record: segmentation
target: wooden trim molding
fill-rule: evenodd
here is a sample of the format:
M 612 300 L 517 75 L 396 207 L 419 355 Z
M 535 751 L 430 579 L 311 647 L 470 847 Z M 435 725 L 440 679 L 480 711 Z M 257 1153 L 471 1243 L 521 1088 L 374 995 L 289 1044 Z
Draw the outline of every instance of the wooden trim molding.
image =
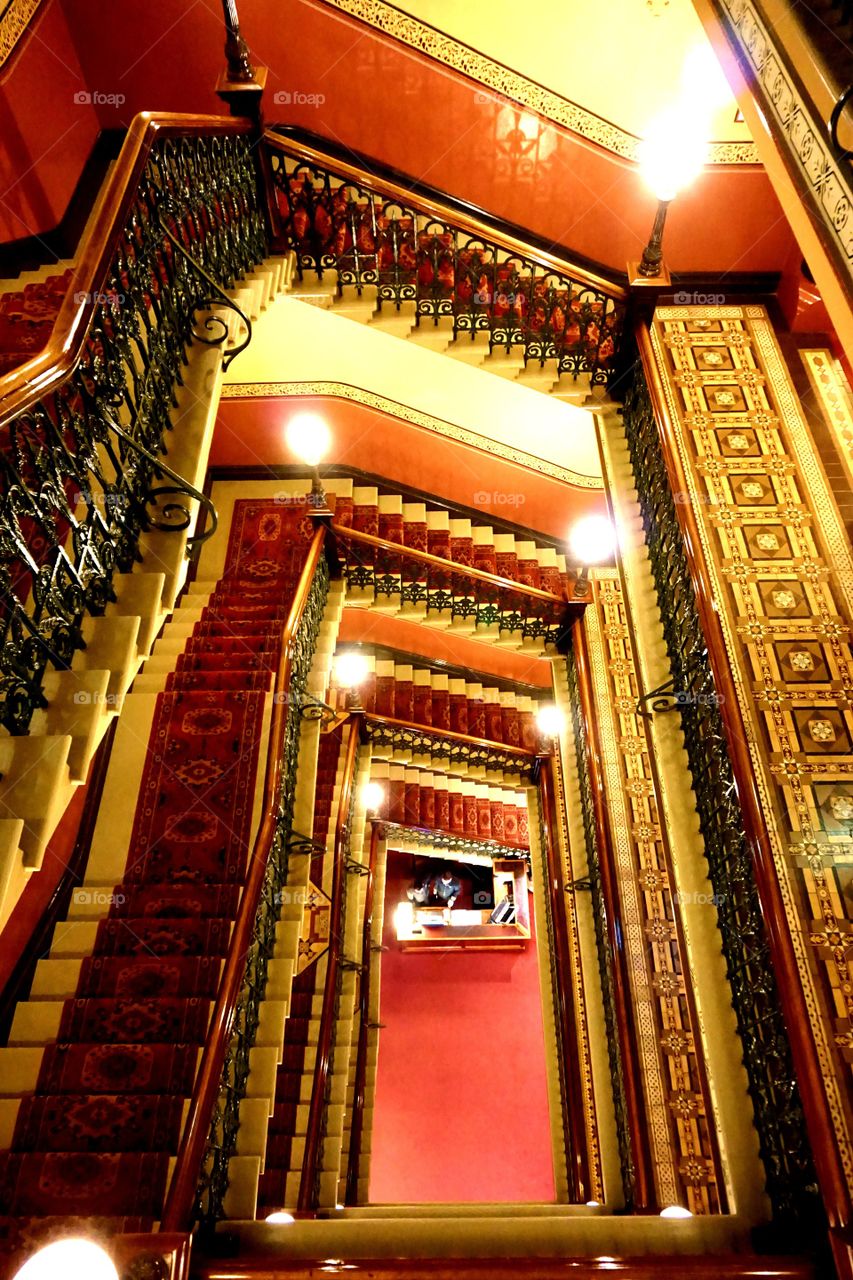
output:
M 631 162 L 637 162 L 640 141 L 638 137 L 518 72 L 383 0 L 323 0 L 330 6 L 485 86 L 497 100 L 532 111 L 546 119 Z M 758 165 L 758 150 L 753 142 L 711 142 L 708 162 L 717 165 Z

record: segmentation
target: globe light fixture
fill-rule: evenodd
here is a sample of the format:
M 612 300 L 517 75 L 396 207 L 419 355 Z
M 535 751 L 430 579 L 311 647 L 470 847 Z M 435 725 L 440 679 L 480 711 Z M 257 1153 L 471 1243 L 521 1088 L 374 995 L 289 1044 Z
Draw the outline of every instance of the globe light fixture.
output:
M 26 1261 L 16 1274 L 14 1280 L 55 1280 L 59 1275 L 64 1280 L 119 1280 L 119 1274 L 109 1255 L 101 1246 L 84 1238 L 66 1238 L 47 1245 Z
M 604 515 L 589 515 L 578 520 L 569 531 L 568 548 L 572 560 L 578 567 L 578 574 L 575 582 L 574 593 L 575 598 L 581 599 L 589 595 L 589 568 L 594 565 L 605 563 L 612 559 L 616 548 L 616 535 L 612 522 Z
M 536 714 L 536 725 L 541 736 L 546 739 L 558 737 L 562 730 L 564 722 L 564 718 L 561 711 L 553 704 L 542 704 Z
M 323 514 L 327 514 L 326 500 L 319 473 L 319 464 L 327 455 L 331 447 L 332 441 L 331 433 L 325 420 L 317 414 L 302 411 L 291 418 L 287 426 L 285 436 L 288 447 L 293 454 L 312 469 L 312 478 L 311 503 L 316 508 L 323 508 Z
M 358 650 L 346 650 L 337 655 L 334 662 L 335 681 L 339 688 L 351 691 L 364 682 L 369 673 L 369 665 L 366 657 Z
M 378 814 L 384 805 L 385 799 L 385 789 L 378 781 L 368 781 L 363 788 L 362 796 L 365 809 L 369 814 Z
M 273 1225 L 287 1225 L 295 1222 L 294 1216 L 286 1210 L 279 1210 L 271 1213 L 265 1217 L 266 1223 Z
M 652 122 L 639 148 L 640 169 L 645 183 L 658 199 L 658 207 L 651 235 L 638 267 L 639 274 L 647 279 L 662 275 L 662 239 L 669 203 L 699 175 L 707 157 L 706 126 L 701 114 L 691 108 L 686 101 L 660 115 Z
M 670 1205 L 661 1210 L 660 1215 L 662 1218 L 675 1219 L 685 1219 L 692 1218 L 693 1215 L 691 1211 L 680 1205 Z

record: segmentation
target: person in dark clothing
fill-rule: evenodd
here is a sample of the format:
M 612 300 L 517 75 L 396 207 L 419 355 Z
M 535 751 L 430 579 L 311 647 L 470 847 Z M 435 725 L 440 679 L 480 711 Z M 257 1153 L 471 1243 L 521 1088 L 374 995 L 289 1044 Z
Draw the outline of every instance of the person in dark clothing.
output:
M 455 876 L 449 868 L 445 868 L 434 880 L 432 886 L 432 891 L 439 903 L 449 909 L 454 906 L 461 891 L 461 881 Z

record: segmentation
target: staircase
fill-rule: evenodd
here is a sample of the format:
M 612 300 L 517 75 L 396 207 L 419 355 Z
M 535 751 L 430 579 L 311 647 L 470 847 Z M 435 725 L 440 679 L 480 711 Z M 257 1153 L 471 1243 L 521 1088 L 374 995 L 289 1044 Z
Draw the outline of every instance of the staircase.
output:
M 18 1006 L 7 1049 L 0 1050 L 0 1144 L 0 1179 L 8 1253 L 14 1254 L 24 1220 L 60 1216 L 87 1219 L 102 1233 L 148 1230 L 160 1214 L 167 1183 L 240 896 L 256 805 L 259 756 L 270 711 L 269 690 L 283 624 L 307 548 L 303 513 L 294 506 L 277 538 L 266 537 L 265 575 L 256 576 L 255 541 L 266 512 L 246 516 L 253 536 L 238 527 L 231 536 L 226 569 L 198 609 L 198 591 L 166 630 L 154 653 L 163 692 L 128 695 L 86 878 L 65 924 L 57 928 L 49 956 L 39 963 L 29 1001 Z M 116 823 L 114 806 L 139 787 L 131 830 Z M 255 1053 L 263 1056 L 263 1033 Z
M 16 279 L 0 283 L 0 377 L 14 369 L 45 347 L 49 338 L 72 277 L 72 263 L 66 262 L 22 274 Z

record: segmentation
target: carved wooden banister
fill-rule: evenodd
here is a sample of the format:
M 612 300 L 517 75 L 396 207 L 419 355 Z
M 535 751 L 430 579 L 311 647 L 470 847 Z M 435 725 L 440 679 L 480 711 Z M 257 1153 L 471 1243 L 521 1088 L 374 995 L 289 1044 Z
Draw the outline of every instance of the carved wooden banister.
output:
M 371 827 L 371 839 L 365 891 L 361 949 L 361 970 L 359 990 L 359 1024 L 354 1081 L 345 1198 L 346 1205 L 350 1206 L 358 1204 L 358 1188 L 366 1093 L 367 1064 L 369 1044 L 372 968 L 372 935 L 376 868 L 382 825 L 380 821 L 374 820 Z
M 274 686 L 273 708 L 266 759 L 261 818 L 248 863 L 248 875 L 234 925 L 214 1007 L 161 1221 L 162 1231 L 180 1231 L 190 1229 L 205 1150 L 220 1089 L 222 1071 L 240 994 L 267 867 L 280 814 L 285 738 L 289 713 L 295 639 L 305 611 L 311 586 L 324 551 L 326 529 L 321 525 L 316 531 L 281 635 Z
M 436 571 L 468 578 L 500 591 L 517 593 L 532 601 L 564 608 L 568 602 L 567 597 L 548 592 L 508 578 L 453 561 L 344 526 L 333 524 L 332 529 L 335 537 L 343 541 L 350 541 L 375 550 L 419 563 Z
M 438 739 L 446 739 L 461 746 L 468 746 L 479 750 L 500 752 L 517 760 L 520 765 L 532 766 L 537 754 L 527 749 L 436 726 L 427 726 L 369 711 L 365 716 L 366 725 L 386 726 L 391 730 L 406 731 Z
M 775 867 L 773 851 L 749 747 L 754 732 L 744 722 L 710 575 L 702 550 L 703 540 L 692 504 L 675 503 L 675 512 L 682 535 L 699 619 L 705 643 L 734 780 L 775 975 L 823 1203 L 839 1256 L 850 1249 L 839 1233 L 851 1230 L 851 1200 L 839 1152 L 820 1063 L 811 1033 L 809 1011 L 786 918 L 785 904 Z M 642 367 L 649 390 L 670 490 L 674 494 L 687 494 L 690 490 L 680 457 L 678 441 L 646 325 L 639 322 L 635 334 Z
M 626 301 L 629 293 L 624 287 L 578 264 L 541 249 L 531 249 L 530 243 L 514 236 L 493 224 L 455 207 L 450 215 L 446 205 L 387 177 L 378 179 L 365 168 L 358 167 L 339 157 L 333 157 L 306 142 L 268 130 L 264 139 L 271 150 L 291 157 L 299 162 L 329 170 L 346 183 L 352 183 L 373 192 L 384 201 L 396 201 L 405 207 L 414 209 L 428 218 L 443 222 L 451 220 L 454 226 L 467 235 L 496 243 L 510 255 L 517 255 L 534 260 L 547 271 L 569 276 L 586 287 L 602 291 L 615 300 Z
M 355 778 L 362 725 L 362 713 L 355 709 L 350 716 L 335 832 L 329 928 L 329 944 L 318 1039 L 297 1206 L 300 1216 L 313 1215 L 317 1206 L 317 1187 L 324 1130 L 328 1086 L 334 1043 L 335 1020 L 338 1014 L 338 985 L 342 970 L 343 935 L 345 924 L 345 887 Z
M 41 352 L 0 378 L 0 426 L 57 387 L 69 373 L 81 355 L 110 268 L 116 245 L 122 234 L 143 173 L 156 143 L 162 140 L 206 136 L 230 136 L 251 134 L 251 123 L 218 116 L 144 112 L 133 117 L 120 153 L 96 201 L 85 237 L 79 245 L 72 277 L 49 341 Z

